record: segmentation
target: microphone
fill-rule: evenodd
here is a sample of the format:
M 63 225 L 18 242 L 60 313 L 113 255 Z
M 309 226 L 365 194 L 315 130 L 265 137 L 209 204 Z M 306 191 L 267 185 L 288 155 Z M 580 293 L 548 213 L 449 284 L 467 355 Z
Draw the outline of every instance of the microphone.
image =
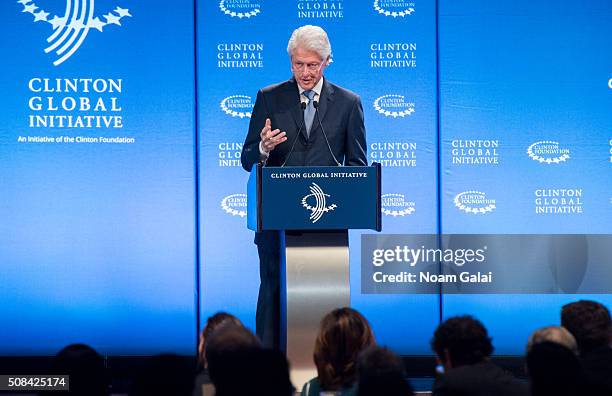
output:
M 299 126 L 299 128 L 293 141 L 290 150 L 281 166 L 282 167 L 284 167 L 289 158 L 293 151 L 298 138 L 302 129 L 303 125 L 305 130 L 305 123 L 303 115 L 302 117 L 302 122 Z M 307 105 L 305 102 L 301 102 L 300 105 L 302 112 L 302 116 L 303 114 L 304 109 L 305 111 Z
M 327 136 L 325 132 L 318 112 L 319 102 L 317 101 L 313 101 L 313 105 L 315 109 L 315 114 L 321 129 L 330 153 L 337 166 L 341 166 L 334 154 L 329 143 Z

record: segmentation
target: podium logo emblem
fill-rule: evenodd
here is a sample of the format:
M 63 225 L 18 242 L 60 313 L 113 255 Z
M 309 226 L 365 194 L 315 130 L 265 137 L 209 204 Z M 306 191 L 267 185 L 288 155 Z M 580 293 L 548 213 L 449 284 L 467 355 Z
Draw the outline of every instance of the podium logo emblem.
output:
M 311 193 L 303 197 L 301 202 L 303 207 L 311 212 L 310 217 L 309 217 L 313 224 L 320 220 L 324 214 L 334 209 L 338 206 L 335 204 L 327 205 L 327 197 L 330 197 L 330 195 L 325 193 L 317 184 L 313 182 L 309 188 Z
M 49 46 L 45 48 L 44 53 L 55 52 L 58 57 L 53 63 L 56 67 L 71 57 L 80 47 L 89 33 L 90 29 L 95 29 L 103 33 L 103 27 L 113 24 L 121 27 L 121 19 L 125 17 L 131 17 L 129 10 L 117 6 L 115 9 L 102 16 L 105 20 L 105 22 L 101 20 L 99 16 L 94 16 L 94 4 L 95 0 L 67 0 L 64 15 L 62 16 L 55 15 L 50 19 L 51 13 L 47 12 L 41 8 L 32 0 L 20 0 L 17 2 L 24 7 L 22 13 L 31 13 L 34 17 L 33 22 L 46 22 L 51 25 L 54 31 L 47 39 Z

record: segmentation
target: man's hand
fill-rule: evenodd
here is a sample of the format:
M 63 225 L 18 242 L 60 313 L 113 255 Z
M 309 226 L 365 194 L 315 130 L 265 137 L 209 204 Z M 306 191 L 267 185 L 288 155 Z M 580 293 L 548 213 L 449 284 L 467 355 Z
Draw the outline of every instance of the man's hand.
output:
M 261 139 L 261 146 L 264 151 L 269 153 L 271 151 L 279 144 L 287 140 L 286 132 L 282 132 L 278 129 L 272 130 L 270 118 L 267 118 L 264 127 L 261 131 L 260 135 Z

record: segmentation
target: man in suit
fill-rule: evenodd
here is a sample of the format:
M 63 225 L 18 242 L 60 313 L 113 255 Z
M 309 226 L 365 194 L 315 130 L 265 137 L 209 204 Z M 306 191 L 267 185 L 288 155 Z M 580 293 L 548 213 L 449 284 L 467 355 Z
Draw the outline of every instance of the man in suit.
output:
M 268 166 L 332 166 L 336 165 L 367 166 L 366 141 L 363 112 L 360 99 L 357 95 L 326 80 L 323 74 L 330 61 L 331 45 L 324 30 L 316 26 L 307 25 L 294 30 L 287 46 L 293 77 L 287 81 L 264 88 L 258 92 L 241 156 L 242 166 L 249 172 L 255 164 L 261 162 Z M 280 303 L 280 240 L 278 232 L 268 232 L 256 233 L 255 239 L 260 259 L 260 287 L 257 307 L 256 331 L 266 347 L 278 347 L 279 339 Z
M 491 362 L 490 357 L 493 351 L 493 345 L 486 329 L 482 323 L 470 316 L 460 316 L 447 319 L 435 330 L 431 345 L 437 356 L 437 361 L 443 371 L 435 380 L 432 392 L 432 396 L 449 396 L 453 395 L 472 396 L 527 396 L 529 393 L 527 384 L 520 382 L 510 374 Z
M 581 300 L 563 306 L 561 312 L 561 323 L 575 338 L 577 343 L 581 361 L 589 384 L 593 389 L 593 394 L 612 394 L 612 318 L 608 309 L 602 304 L 595 301 Z

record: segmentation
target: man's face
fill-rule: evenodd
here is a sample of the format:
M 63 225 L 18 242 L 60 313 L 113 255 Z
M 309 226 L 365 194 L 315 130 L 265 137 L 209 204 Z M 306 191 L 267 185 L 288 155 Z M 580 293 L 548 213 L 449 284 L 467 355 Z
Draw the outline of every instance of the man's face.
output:
M 305 90 L 310 90 L 317 84 L 323 75 L 323 71 L 327 65 L 327 59 L 322 60 L 319 54 L 314 51 L 297 47 L 294 51 L 291 58 L 291 66 L 292 72 L 299 86 Z

